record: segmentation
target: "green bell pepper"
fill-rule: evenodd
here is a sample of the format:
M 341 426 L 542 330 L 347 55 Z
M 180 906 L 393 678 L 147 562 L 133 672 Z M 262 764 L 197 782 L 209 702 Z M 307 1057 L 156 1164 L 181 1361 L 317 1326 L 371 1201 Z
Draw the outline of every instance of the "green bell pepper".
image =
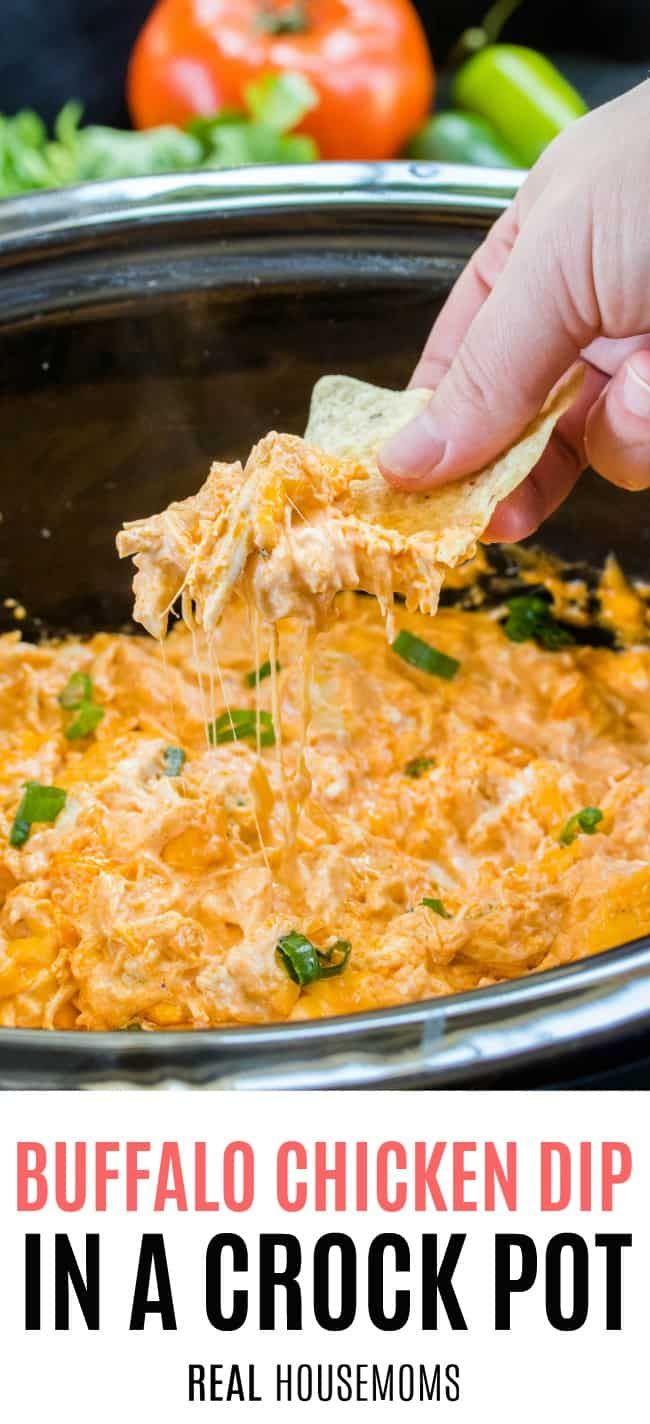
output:
M 492 124 L 502 140 L 513 149 L 521 166 L 531 167 L 547 145 L 570 123 L 587 112 L 585 103 L 576 91 L 545 56 L 529 48 L 508 44 L 489 44 L 470 57 L 458 70 L 452 85 L 452 96 L 455 106 L 478 114 Z
M 442 111 L 428 119 L 412 139 L 407 150 L 407 156 L 415 159 L 500 168 L 515 168 L 519 166 L 519 160 L 513 151 L 504 144 L 491 124 L 479 115 L 461 111 Z

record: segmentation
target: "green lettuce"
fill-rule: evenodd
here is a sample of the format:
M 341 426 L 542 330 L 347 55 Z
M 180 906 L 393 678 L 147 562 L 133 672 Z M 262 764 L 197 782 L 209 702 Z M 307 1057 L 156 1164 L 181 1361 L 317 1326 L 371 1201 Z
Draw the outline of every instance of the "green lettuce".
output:
M 194 118 L 183 129 L 168 125 L 141 131 L 121 130 L 99 125 L 81 126 L 82 106 L 71 100 L 59 111 L 52 137 L 35 111 L 23 110 L 12 116 L 0 115 L 0 197 L 91 181 L 256 164 L 308 162 L 318 158 L 318 150 L 312 138 L 291 132 L 317 103 L 317 94 L 304 76 L 288 72 L 266 76 L 245 88 L 243 110 L 228 109 L 214 116 Z

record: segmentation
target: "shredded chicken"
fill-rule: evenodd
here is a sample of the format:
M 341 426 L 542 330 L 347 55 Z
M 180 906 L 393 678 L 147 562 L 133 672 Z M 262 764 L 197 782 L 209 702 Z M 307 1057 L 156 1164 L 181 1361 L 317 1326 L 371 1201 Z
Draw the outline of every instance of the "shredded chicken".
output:
M 340 452 L 333 429 L 333 454 L 294 436 L 271 432 L 253 448 L 245 467 L 215 465 L 200 493 L 156 516 L 127 524 L 116 540 L 120 557 L 133 557 L 136 567 L 134 617 L 157 638 L 164 635 L 173 598 L 183 594 L 185 615 L 209 633 L 216 628 L 234 591 L 251 596 L 266 622 L 294 615 L 314 623 L 329 609 L 337 592 L 360 588 L 377 596 L 391 634 L 393 593 L 404 594 L 408 607 L 434 615 L 445 572 L 471 557 L 497 503 L 520 482 L 540 457 L 558 418 L 575 397 L 581 379 L 579 371 L 569 376 L 515 445 L 484 470 L 469 479 L 417 496 L 391 490 L 376 469 L 372 447 L 356 459 Z M 355 381 L 351 385 L 400 409 L 424 392 L 383 392 Z M 315 428 L 325 439 L 325 429 L 316 421 Z M 314 406 L 309 424 L 314 429 Z

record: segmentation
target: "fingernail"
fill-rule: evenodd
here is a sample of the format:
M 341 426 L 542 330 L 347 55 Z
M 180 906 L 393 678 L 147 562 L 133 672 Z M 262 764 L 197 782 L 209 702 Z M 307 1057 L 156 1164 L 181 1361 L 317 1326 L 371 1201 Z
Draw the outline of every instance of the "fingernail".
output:
M 426 410 L 418 416 L 384 444 L 380 453 L 381 466 L 395 474 L 417 478 L 431 473 L 442 460 L 446 446 L 446 441 L 437 436 L 432 428 L 432 420 Z
M 623 402 L 628 413 L 650 420 L 650 385 L 637 371 L 632 361 L 629 361 L 626 368 L 623 390 Z

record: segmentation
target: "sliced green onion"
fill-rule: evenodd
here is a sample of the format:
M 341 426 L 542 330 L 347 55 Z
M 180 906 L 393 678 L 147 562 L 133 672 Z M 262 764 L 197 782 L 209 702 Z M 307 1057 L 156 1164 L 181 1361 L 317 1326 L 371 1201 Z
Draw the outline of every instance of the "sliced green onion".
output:
M 421 901 L 420 904 L 427 907 L 443 918 L 448 919 L 453 917 L 450 912 L 446 909 L 442 901 L 437 898 L 424 897 Z
M 351 942 L 340 938 L 326 950 L 317 950 L 320 967 L 320 978 L 334 977 L 342 973 L 346 966 L 351 952 Z
M 600 823 L 603 819 L 603 813 L 599 808 L 591 807 L 586 807 L 568 819 L 559 836 L 559 842 L 564 845 L 571 845 L 580 833 L 591 835 L 595 834 Z
M 258 668 L 252 670 L 245 674 L 244 681 L 248 687 L 253 688 L 271 675 L 271 663 L 268 659 Z M 280 663 L 276 661 L 275 666 L 275 671 L 280 671 Z
M 439 651 L 407 630 L 402 629 L 392 644 L 393 651 L 406 662 L 423 672 L 449 680 L 455 676 L 460 666 L 459 661 Z
M 277 955 L 292 980 L 302 986 L 342 973 L 348 961 L 351 950 L 350 941 L 338 940 L 327 950 L 319 950 L 303 935 L 294 930 L 279 939 L 277 946 Z
M 292 980 L 301 985 L 312 983 L 320 978 L 320 966 L 315 946 L 306 938 L 293 930 L 278 941 L 277 950 L 278 957 Z
M 77 715 L 65 730 L 65 737 L 72 741 L 86 738 L 92 734 L 105 714 L 104 709 L 91 702 L 83 701 L 78 706 Z
M 28 781 L 25 786 L 10 833 L 9 840 L 12 846 L 18 848 L 24 845 L 28 838 L 33 824 L 54 822 L 66 804 L 67 792 L 55 786 L 46 786 L 34 781 Z
M 163 751 L 164 775 L 171 777 L 176 777 L 180 775 L 183 769 L 186 759 L 186 753 L 183 748 L 176 746 L 168 746 Z
M 260 745 L 264 747 L 273 746 L 275 742 L 275 734 L 271 713 L 264 711 L 255 712 L 255 709 L 232 709 L 221 714 L 214 723 L 208 724 L 208 734 L 210 746 L 219 745 L 247 738 L 257 739 L 258 726 Z
M 537 593 L 536 595 L 518 595 L 508 600 L 508 616 L 502 625 L 505 634 L 511 641 L 522 642 L 533 639 L 544 649 L 554 651 L 572 644 L 576 641 L 571 632 L 557 621 L 553 615 L 546 599 Z
M 59 704 L 67 711 L 76 711 L 78 715 L 70 723 L 64 732 L 67 740 L 77 740 L 90 736 L 104 716 L 104 709 L 95 705 L 93 699 L 93 685 L 90 677 L 86 672 L 78 671 L 71 675 L 65 687 L 58 697 Z
M 546 650 L 553 651 L 575 644 L 576 640 L 571 632 L 562 626 L 555 620 L 550 619 L 538 630 L 537 639 L 540 646 Z
M 83 702 L 92 702 L 93 694 L 92 680 L 86 672 L 78 671 L 71 675 L 63 690 L 59 695 L 58 700 L 61 706 L 67 710 L 73 710 L 79 707 Z
M 434 767 L 435 763 L 432 759 L 422 756 L 411 759 L 406 763 L 404 770 L 404 774 L 414 779 L 420 779 L 429 770 Z

